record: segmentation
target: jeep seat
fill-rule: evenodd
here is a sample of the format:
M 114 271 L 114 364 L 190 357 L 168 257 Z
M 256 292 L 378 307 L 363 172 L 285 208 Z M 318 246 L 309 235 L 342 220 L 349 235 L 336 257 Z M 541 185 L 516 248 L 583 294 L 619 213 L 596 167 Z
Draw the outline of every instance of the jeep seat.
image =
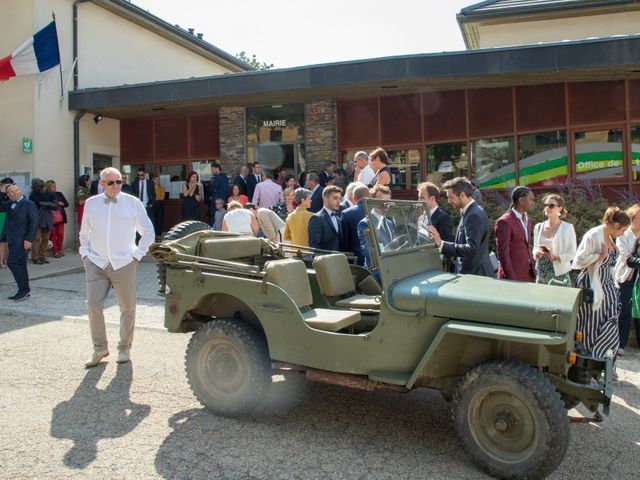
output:
M 225 237 L 205 238 L 199 242 L 199 255 L 203 257 L 220 260 L 229 260 L 255 257 L 261 255 L 261 239 L 250 236 L 231 236 Z
M 315 269 L 318 283 L 323 294 L 328 297 L 339 297 L 335 302 L 335 306 L 343 309 L 368 310 L 374 310 L 378 311 L 380 308 L 380 296 L 356 294 L 356 286 L 346 256 L 342 253 L 317 256 L 313 261 L 313 268 Z
M 315 329 L 336 332 L 352 325 L 360 321 L 362 316 L 356 311 L 322 309 L 320 308 L 312 309 L 313 297 L 305 264 L 300 260 L 290 259 L 268 261 L 264 268 L 266 281 L 282 288 L 291 298 L 299 309 L 306 324 Z

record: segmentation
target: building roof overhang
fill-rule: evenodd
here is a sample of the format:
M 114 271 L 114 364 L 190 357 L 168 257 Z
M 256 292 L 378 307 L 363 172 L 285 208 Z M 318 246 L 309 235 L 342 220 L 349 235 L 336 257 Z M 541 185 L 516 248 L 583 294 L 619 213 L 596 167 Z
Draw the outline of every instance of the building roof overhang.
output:
M 472 49 L 480 48 L 479 26 L 499 24 L 507 24 L 533 21 L 548 20 L 620 12 L 639 9 L 640 0 L 486 0 L 463 8 L 456 16 L 457 21 L 467 48 Z
M 217 76 L 82 90 L 69 93 L 69 109 L 87 111 L 118 119 L 152 115 L 201 111 L 213 111 L 222 106 L 245 106 L 302 102 L 316 98 L 332 98 L 343 100 L 408 93 L 518 85 L 640 78 L 640 35 L 625 37 L 541 45 L 391 57 L 298 67 L 294 68 L 227 74 Z

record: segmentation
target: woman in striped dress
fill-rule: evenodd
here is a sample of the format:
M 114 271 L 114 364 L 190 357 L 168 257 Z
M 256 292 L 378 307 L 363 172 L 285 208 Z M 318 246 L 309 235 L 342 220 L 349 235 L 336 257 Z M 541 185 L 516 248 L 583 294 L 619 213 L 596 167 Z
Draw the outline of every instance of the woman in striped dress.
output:
M 613 270 L 618 254 L 614 239 L 622 235 L 630 223 L 629 217 L 617 207 L 609 207 L 603 218 L 603 224 L 589 230 L 584 236 L 579 246 L 573 263 L 573 267 L 581 270 L 577 280 L 577 288 L 593 289 L 593 303 L 583 302 L 579 310 L 577 321 L 577 330 L 583 334 L 583 342 L 588 354 L 594 357 L 601 358 L 610 353 L 615 357 L 619 344 L 618 326 L 617 321 L 619 313 L 619 294 L 616 285 Z

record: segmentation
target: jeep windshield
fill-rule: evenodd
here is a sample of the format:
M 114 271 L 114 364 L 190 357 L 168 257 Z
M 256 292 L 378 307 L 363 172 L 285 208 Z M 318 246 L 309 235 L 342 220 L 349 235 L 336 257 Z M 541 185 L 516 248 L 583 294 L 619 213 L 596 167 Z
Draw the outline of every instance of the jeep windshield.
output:
M 393 252 L 410 250 L 434 244 L 428 235 L 429 213 L 425 204 L 421 202 L 390 200 L 365 199 L 365 207 L 371 233 L 369 240 L 374 242 L 380 256 Z

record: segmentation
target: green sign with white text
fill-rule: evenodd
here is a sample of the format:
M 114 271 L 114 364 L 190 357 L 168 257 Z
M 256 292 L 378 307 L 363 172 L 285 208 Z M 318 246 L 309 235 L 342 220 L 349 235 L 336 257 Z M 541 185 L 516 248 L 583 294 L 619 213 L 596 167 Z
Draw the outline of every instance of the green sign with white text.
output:
M 22 149 L 24 153 L 32 153 L 32 139 L 30 138 L 23 138 L 22 141 Z

